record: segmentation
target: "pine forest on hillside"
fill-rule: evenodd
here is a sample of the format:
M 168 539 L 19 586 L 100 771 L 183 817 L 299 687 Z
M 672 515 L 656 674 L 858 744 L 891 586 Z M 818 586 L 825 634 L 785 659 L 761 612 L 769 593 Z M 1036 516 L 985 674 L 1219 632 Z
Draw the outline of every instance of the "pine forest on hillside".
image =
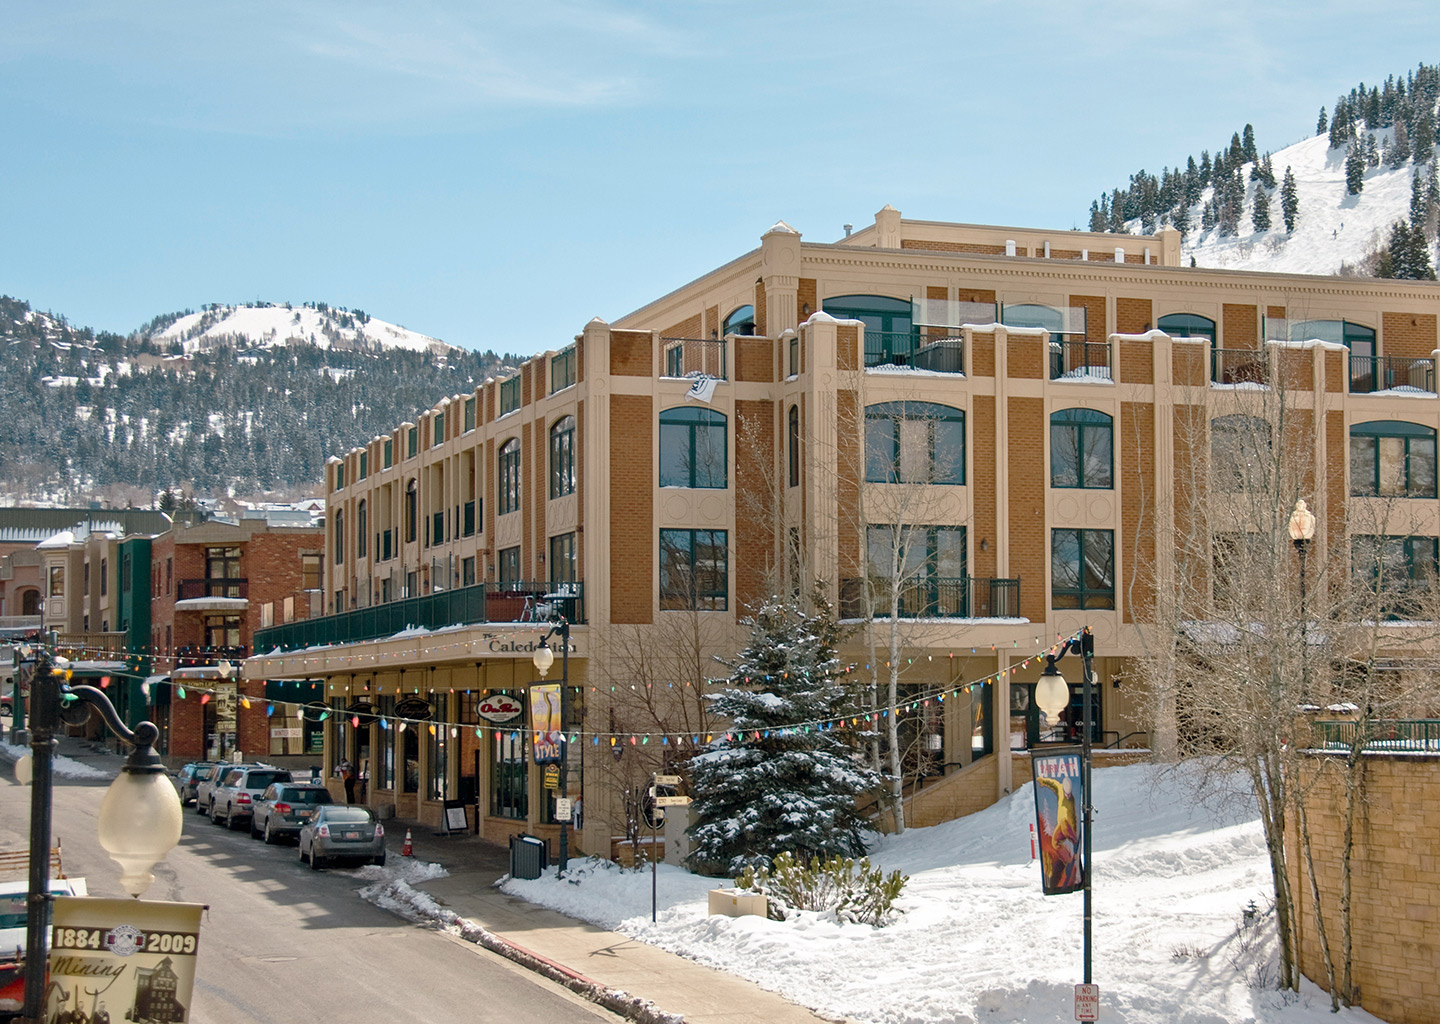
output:
M 442 346 L 439 352 L 380 347 L 361 349 L 294 343 L 261 347 L 239 337 L 222 339 L 204 348 L 178 341 L 155 341 L 156 335 L 180 316 L 160 317 L 132 337 L 71 327 L 60 318 L 32 311 L 24 301 L 0 296 L 0 422 L 0 489 L 7 503 L 72 504 L 97 500 L 116 505 L 149 505 L 161 490 L 204 497 L 289 498 L 318 494 L 325 459 L 390 431 L 447 396 L 467 392 L 500 369 L 498 356 Z M 340 311 L 355 323 L 369 322 L 365 314 Z
M 1342 261 L 1331 272 L 1404 279 L 1435 279 L 1434 248 L 1440 223 L 1440 187 L 1436 176 L 1440 66 L 1421 64 L 1403 77 L 1389 76 L 1381 86 L 1360 84 L 1338 98 L 1329 112 L 1321 106 L 1313 135 L 1328 139 L 1327 164 L 1343 165 L 1345 206 L 1359 205 L 1368 175 L 1381 168 L 1409 172 L 1409 208 L 1389 210 L 1387 221 L 1349 262 Z M 1227 144 L 1188 158 L 1184 167 L 1163 167 L 1159 176 L 1141 170 L 1130 176 L 1128 188 L 1115 189 L 1090 204 L 1089 230 L 1151 233 L 1167 225 L 1180 231 L 1192 255 L 1204 240 L 1214 245 L 1245 234 L 1248 246 L 1261 237 L 1278 250 L 1314 210 L 1307 209 L 1293 169 L 1257 147 L 1253 126 L 1247 123 Z M 1335 228 L 1327 222 L 1324 232 L 1336 235 L 1345 227 L 1342 219 Z

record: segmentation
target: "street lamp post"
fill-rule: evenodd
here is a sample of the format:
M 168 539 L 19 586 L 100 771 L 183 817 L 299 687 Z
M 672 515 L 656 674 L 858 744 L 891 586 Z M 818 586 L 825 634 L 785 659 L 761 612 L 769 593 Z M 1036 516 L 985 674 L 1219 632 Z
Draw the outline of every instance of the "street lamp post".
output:
M 132 730 L 125 726 L 105 693 L 91 686 L 68 686 L 54 667 L 50 653 L 38 651 L 30 694 L 31 793 L 31 807 L 24 1002 L 20 1024 L 43 1024 L 50 915 L 49 880 L 53 799 L 53 765 L 57 728 L 78 702 L 98 708 L 110 730 L 135 748 L 102 801 L 97 827 L 99 843 L 122 868 L 121 883 L 136 898 L 153 882 L 152 868 L 180 841 L 182 813 L 178 797 L 153 746 L 159 735 L 158 727 L 146 720 Z
M 1288 524 L 1288 531 L 1297 552 L 1299 560 L 1300 632 L 1300 653 L 1303 685 L 1307 695 L 1309 690 L 1307 647 L 1308 641 L 1308 632 L 1306 560 L 1308 546 L 1315 533 L 1316 519 L 1304 500 L 1300 499 L 1296 503 Z
M 1068 704 L 1069 687 L 1055 663 L 1067 653 L 1079 650 L 1083 662 L 1081 759 L 1082 767 L 1081 791 L 1082 809 L 1083 906 L 1083 979 L 1086 986 L 1092 983 L 1092 874 L 1091 851 L 1092 796 L 1091 783 L 1093 751 L 1092 746 L 1092 701 L 1094 677 L 1093 662 L 1094 637 L 1087 625 L 1079 635 L 1068 640 L 1055 654 L 1049 655 L 1036 690 L 1036 701 L 1050 718 Z
M 560 766 L 558 795 L 560 799 L 568 799 L 568 742 L 565 731 L 568 725 L 568 654 L 570 643 L 570 625 L 568 617 L 562 614 L 558 622 L 541 639 L 532 656 L 532 660 L 542 680 L 554 662 L 554 654 L 548 644 L 548 638 L 558 635 L 560 639 L 562 671 L 560 693 Z M 569 814 L 560 819 L 560 841 L 557 877 L 563 877 L 568 864 L 568 836 Z

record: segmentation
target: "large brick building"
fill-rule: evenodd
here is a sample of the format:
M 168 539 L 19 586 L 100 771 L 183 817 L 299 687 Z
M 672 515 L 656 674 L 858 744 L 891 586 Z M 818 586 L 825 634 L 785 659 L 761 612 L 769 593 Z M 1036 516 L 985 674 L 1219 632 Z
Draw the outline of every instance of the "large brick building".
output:
M 612 323 L 593 319 L 573 343 L 530 359 L 513 375 L 444 401 L 329 464 L 324 616 L 261 632 L 246 678 L 321 681 L 331 710 L 327 760 L 347 756 L 371 769 L 370 802 L 436 822 L 447 798 L 475 804 L 484 834 L 554 833 L 554 769 L 535 760 L 526 716 L 506 718 L 539 693 L 530 653 L 545 629 L 532 620 L 563 596 L 571 618 L 569 792 L 585 794 L 580 846 L 603 855 L 622 828 L 627 791 L 705 738 L 704 679 L 725 673 L 712 659 L 739 649 L 744 611 L 772 589 L 821 578 L 844 617 L 887 621 L 885 578 L 906 577 L 892 597 L 906 626 L 897 655 L 862 629 L 848 655 L 864 676 L 903 661 L 904 724 L 914 770 L 908 819 L 920 825 L 981 808 L 1025 780 L 1021 751 L 1041 737 L 1030 693 L 1054 640 L 1090 624 L 1096 637 L 1098 736 L 1113 747 L 1145 745 L 1142 693 L 1126 669 L 1137 655 L 1159 537 L 1174 529 L 1175 506 L 1162 503 L 1193 458 L 1193 427 L 1230 412 L 1236 396 L 1282 366 L 1323 426 L 1309 455 L 1322 493 L 1321 545 L 1352 496 L 1386 492 L 1352 485 L 1354 442 L 1400 443 L 1431 468 L 1428 489 L 1405 491 L 1426 544 L 1440 535 L 1432 464 L 1440 410 L 1433 380 L 1440 292 L 1434 284 L 1195 269 L 1181 265 L 1179 235 L 1124 236 L 910 221 L 886 206 L 871 225 L 834 244 L 810 243 L 782 222 L 753 250 Z

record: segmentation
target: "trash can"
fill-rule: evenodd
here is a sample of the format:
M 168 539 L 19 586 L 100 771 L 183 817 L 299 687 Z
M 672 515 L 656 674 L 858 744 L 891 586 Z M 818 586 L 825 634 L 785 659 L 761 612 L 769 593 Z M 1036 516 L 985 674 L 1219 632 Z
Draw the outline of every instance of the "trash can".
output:
M 548 865 L 548 850 L 546 842 L 541 838 L 525 834 L 510 836 L 510 876 L 516 879 L 538 879 Z
M 310 775 L 310 780 L 312 784 L 319 784 L 321 781 L 321 766 L 313 765 L 309 767 Z

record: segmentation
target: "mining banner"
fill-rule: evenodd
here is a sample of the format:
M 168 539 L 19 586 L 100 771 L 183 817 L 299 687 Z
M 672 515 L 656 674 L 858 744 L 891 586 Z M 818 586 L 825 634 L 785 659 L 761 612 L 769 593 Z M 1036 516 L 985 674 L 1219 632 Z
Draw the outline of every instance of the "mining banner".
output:
M 53 901 L 52 932 L 46 1011 L 46 1020 L 83 1020 L 96 1024 L 127 1021 L 139 1024 L 182 1024 L 191 1020 L 190 1013 L 201 917 L 205 905 L 115 898 L 57 897 Z

